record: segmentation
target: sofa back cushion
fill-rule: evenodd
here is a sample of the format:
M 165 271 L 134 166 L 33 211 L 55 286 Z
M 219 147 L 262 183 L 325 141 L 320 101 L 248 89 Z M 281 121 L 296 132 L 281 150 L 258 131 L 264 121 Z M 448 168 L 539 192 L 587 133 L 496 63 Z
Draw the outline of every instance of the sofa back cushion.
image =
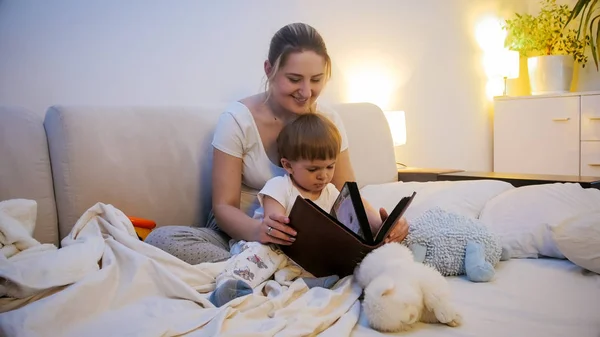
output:
M 57 217 L 47 140 L 43 125 L 43 120 L 41 116 L 21 107 L 1 106 L 0 111 L 0 200 L 19 199 L 27 199 L 36 200 L 37 207 L 36 225 L 33 234 L 34 238 L 43 243 L 59 244 L 59 237 L 57 227 Z
M 394 182 L 398 180 L 398 176 L 392 136 L 387 120 L 382 110 L 376 105 L 369 103 L 346 103 L 332 106 L 340 115 L 344 124 L 348 138 L 350 158 L 357 182 L 360 188 L 367 185 Z
M 114 205 L 127 215 L 152 219 L 159 225 L 204 225 L 210 205 L 212 146 L 212 135 L 221 109 L 193 107 L 111 107 L 55 106 L 48 109 L 44 123 L 48 137 L 56 194 L 60 236 L 65 237 L 78 219 L 86 210 L 98 202 Z
M 67 235 L 79 217 L 90 207 L 99 202 L 113 205 L 128 215 L 152 219 L 159 225 L 190 225 L 203 226 L 211 208 L 211 186 L 212 143 L 213 132 L 219 116 L 225 106 L 203 107 L 117 107 L 53 106 L 47 112 L 45 123 L 52 163 L 61 238 Z M 359 185 L 383 183 L 397 180 L 392 140 L 383 112 L 377 106 L 370 104 L 341 104 L 333 107 L 339 112 L 348 134 L 351 160 Z

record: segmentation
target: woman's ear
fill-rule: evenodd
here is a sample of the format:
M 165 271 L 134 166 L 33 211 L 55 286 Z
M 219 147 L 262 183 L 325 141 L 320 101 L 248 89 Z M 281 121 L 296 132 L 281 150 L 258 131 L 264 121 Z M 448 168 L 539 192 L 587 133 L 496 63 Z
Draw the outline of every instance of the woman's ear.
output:
M 265 60 L 264 63 L 264 69 L 265 73 L 267 76 L 268 78 L 271 74 L 272 68 L 271 62 L 270 64 L 269 60 Z
M 291 162 L 285 158 L 281 158 L 281 166 L 285 169 L 288 174 L 292 174 L 293 172 L 292 165 L 291 167 Z

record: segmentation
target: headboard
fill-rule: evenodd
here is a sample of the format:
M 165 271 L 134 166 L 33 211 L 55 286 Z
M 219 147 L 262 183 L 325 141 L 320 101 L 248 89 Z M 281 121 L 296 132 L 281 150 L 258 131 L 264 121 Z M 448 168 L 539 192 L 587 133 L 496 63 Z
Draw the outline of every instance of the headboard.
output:
M 371 184 L 377 184 L 397 181 L 397 172 L 393 141 L 387 120 L 383 112 L 378 106 L 368 103 L 346 103 L 334 106 L 334 108 L 340 115 L 342 119 L 348 136 L 350 156 L 352 164 L 359 187 Z

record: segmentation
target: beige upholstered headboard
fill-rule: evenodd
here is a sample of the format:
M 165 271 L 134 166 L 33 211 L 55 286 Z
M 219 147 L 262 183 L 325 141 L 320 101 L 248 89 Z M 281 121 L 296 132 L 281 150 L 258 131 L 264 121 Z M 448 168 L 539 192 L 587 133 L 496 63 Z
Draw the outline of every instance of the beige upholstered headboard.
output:
M 344 123 L 349 140 L 349 148 L 352 165 L 354 169 L 357 181 L 360 187 L 370 184 L 376 184 L 397 181 L 397 172 L 393 142 L 392 136 L 387 121 L 383 112 L 378 106 L 368 103 L 348 103 L 334 106 L 342 118 Z
M 159 107 L 54 106 L 46 113 L 45 124 L 52 163 L 60 232 L 61 237 L 67 235 L 79 217 L 90 207 L 99 202 L 112 204 L 127 215 L 152 219 L 160 225 L 203 225 L 210 210 L 211 194 L 212 134 L 221 110 L 203 107 L 183 107 L 179 106 Z
M 35 199 L 38 203 L 38 223 L 34 234 L 38 240 L 57 244 L 70 230 L 80 216 L 97 202 L 110 203 L 129 215 L 152 218 L 160 225 L 203 225 L 211 206 L 212 132 L 223 107 L 135 107 L 55 106 L 48 109 L 43 124 L 40 116 L 24 109 L 7 107 L 0 109 L 0 200 L 19 198 Z M 359 186 L 397 181 L 392 138 L 383 113 L 376 105 L 365 103 L 333 105 L 341 116 L 349 138 L 350 156 Z
M 11 107 L 5 106 L 0 108 L 0 200 L 17 199 L 28 199 L 35 200 L 37 204 L 37 212 L 36 227 L 33 234 L 34 238 L 43 243 L 59 244 L 59 236 L 57 222 L 57 217 L 48 147 L 47 141 L 42 118 L 37 114 L 21 107 Z

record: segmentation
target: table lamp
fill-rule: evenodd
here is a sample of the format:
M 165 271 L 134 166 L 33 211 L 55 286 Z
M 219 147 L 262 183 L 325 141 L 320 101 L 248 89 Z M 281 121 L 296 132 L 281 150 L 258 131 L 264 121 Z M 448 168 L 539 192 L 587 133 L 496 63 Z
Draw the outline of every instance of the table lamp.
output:
M 503 95 L 506 96 L 507 94 L 507 79 L 514 79 L 519 77 L 520 63 L 520 59 L 519 52 L 515 51 L 508 50 L 504 50 L 501 55 L 499 59 L 500 63 L 499 66 L 500 74 L 504 80 L 504 90 Z
M 390 131 L 392 135 L 394 146 L 400 146 L 406 144 L 406 130 L 405 111 L 385 111 L 384 113 L 389 125 Z

